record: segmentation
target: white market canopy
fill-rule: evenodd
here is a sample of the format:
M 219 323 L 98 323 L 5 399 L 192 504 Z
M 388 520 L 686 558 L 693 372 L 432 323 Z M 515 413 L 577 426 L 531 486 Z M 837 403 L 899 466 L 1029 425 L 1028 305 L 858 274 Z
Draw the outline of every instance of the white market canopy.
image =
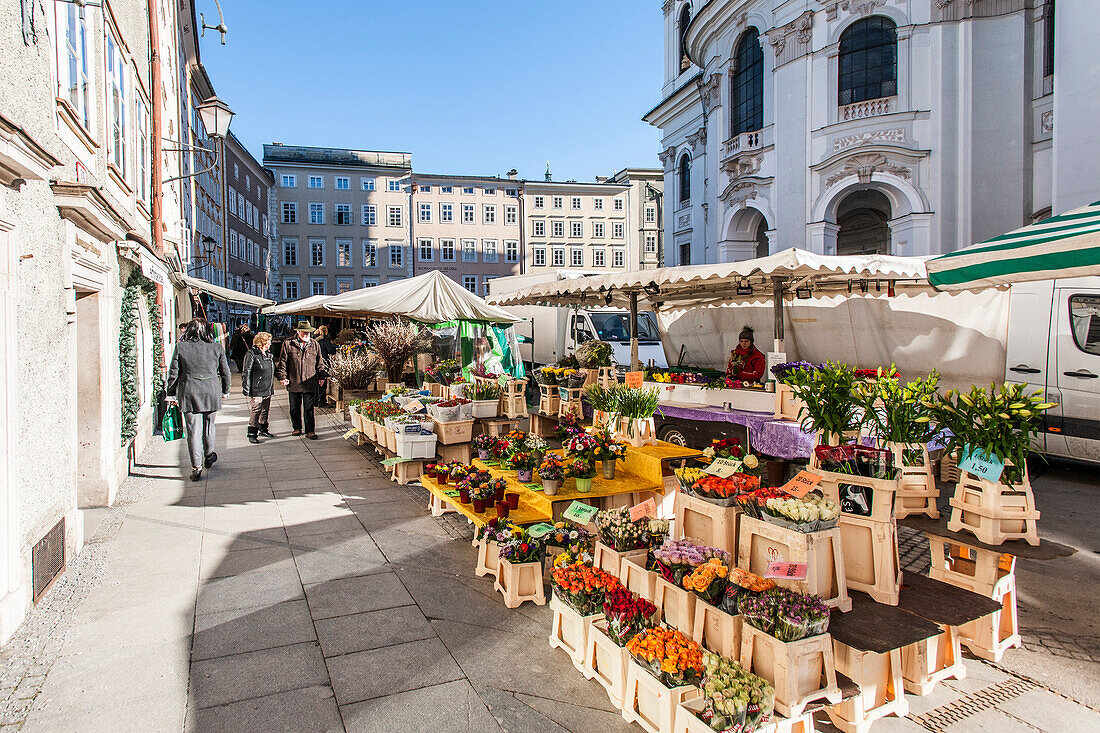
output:
M 223 301 L 238 303 L 259 308 L 274 305 L 275 301 L 223 287 L 217 286 L 203 280 L 184 274 L 177 275 L 183 283 L 189 287 L 205 292 L 211 297 Z
M 263 309 L 263 313 L 267 315 L 292 315 L 296 314 L 307 315 L 313 315 L 326 313 L 321 304 L 335 296 L 323 295 L 315 295 L 306 298 L 270 306 Z
M 544 283 L 491 297 L 490 301 L 500 305 L 562 305 L 627 307 L 632 294 L 637 295 L 639 305 L 658 310 L 759 301 L 774 294 L 774 287 L 779 284 L 789 298 L 799 288 L 808 288 L 815 295 L 831 292 L 861 292 L 861 287 L 881 287 L 892 284 L 896 287 L 928 289 L 925 259 L 882 255 L 828 256 L 793 248 L 765 257 L 738 262 L 676 267 L 608 274 Z
M 492 305 L 467 290 L 440 271 L 430 271 L 416 277 L 394 281 L 377 287 L 365 288 L 334 296 L 324 301 L 322 308 L 334 314 L 361 315 L 396 315 L 427 323 L 436 323 L 461 320 L 511 324 L 521 320 L 504 309 Z

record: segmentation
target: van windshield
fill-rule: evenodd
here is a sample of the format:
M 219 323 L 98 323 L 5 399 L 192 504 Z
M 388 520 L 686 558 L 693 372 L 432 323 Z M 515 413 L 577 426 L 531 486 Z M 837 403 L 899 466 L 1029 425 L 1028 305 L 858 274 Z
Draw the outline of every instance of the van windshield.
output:
M 601 313 L 595 312 L 589 314 L 599 340 L 611 342 L 626 342 L 630 341 L 629 320 L 629 313 Z M 660 336 L 651 313 L 638 313 L 639 341 L 660 341 Z

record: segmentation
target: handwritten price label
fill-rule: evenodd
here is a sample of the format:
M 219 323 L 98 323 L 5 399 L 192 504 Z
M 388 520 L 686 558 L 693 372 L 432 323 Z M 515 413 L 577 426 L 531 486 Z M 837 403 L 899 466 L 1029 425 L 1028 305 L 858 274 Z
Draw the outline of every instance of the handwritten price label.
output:
M 506 387 L 510 380 L 510 376 L 503 374 L 498 377 L 497 382 L 502 389 Z
M 644 372 L 640 371 L 634 371 L 625 373 L 625 386 L 628 388 L 640 388 L 643 386 L 644 376 Z
M 406 402 L 403 408 L 407 413 L 413 414 L 419 412 L 423 407 L 423 403 L 418 399 L 413 399 L 407 402 Z
M 742 467 L 742 461 L 736 459 L 722 458 L 719 457 L 714 459 L 703 471 L 711 475 L 721 478 L 726 478 L 740 471 Z
M 803 470 L 779 489 L 797 498 L 802 498 L 808 493 L 816 487 L 821 480 L 821 476 L 816 475 L 804 470 Z
M 578 501 L 573 501 L 562 515 L 563 519 L 575 522 L 581 525 L 586 525 L 591 521 L 599 510 L 597 507 L 588 505 Z
M 540 539 L 554 530 L 554 526 L 547 523 L 538 523 L 528 528 L 528 535 L 534 539 Z
M 646 517 L 656 516 L 656 505 L 653 498 L 650 498 L 630 508 L 629 515 L 631 521 L 637 521 Z
M 1003 472 L 1004 464 L 999 458 L 980 449 L 968 445 L 963 448 L 962 459 L 959 464 L 959 468 L 981 478 L 995 483 L 999 480 Z
M 806 580 L 808 569 L 807 563 L 789 562 L 779 562 L 769 562 L 764 575 L 765 578 L 776 579 L 799 580 Z

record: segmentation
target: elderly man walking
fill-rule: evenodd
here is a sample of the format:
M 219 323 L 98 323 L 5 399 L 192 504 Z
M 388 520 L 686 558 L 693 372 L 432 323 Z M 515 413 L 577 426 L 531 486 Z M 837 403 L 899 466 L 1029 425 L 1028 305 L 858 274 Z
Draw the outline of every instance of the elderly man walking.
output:
M 316 440 L 314 412 L 319 392 L 325 383 L 326 375 L 320 344 L 311 338 L 314 328 L 305 321 L 300 321 L 295 328 L 296 336 L 284 342 L 275 369 L 275 377 L 288 389 L 293 435 L 301 435 L 304 429 L 307 439 Z

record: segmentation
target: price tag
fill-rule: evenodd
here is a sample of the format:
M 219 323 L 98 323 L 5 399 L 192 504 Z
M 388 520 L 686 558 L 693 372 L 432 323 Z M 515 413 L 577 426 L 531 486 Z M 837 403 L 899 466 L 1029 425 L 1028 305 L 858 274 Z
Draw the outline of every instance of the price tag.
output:
M 358 432 L 354 427 L 343 434 L 342 438 L 346 440 L 350 438 Z
M 554 528 L 551 524 L 545 523 L 539 523 L 529 527 L 527 531 L 529 536 L 535 539 L 540 539 L 554 530 Z
M 805 580 L 807 577 L 808 567 L 807 563 L 789 562 L 777 561 L 779 562 L 769 562 L 765 572 L 764 577 L 774 579 Z
M 629 388 L 642 388 L 644 379 L 644 372 L 640 371 L 633 371 L 631 372 L 626 372 L 625 377 L 625 386 Z
M 559 387 L 559 396 L 561 400 L 568 401 L 570 397 L 569 389 L 565 388 Z
M 399 463 L 403 462 L 408 459 L 397 458 L 399 457 L 394 457 L 392 458 L 388 458 L 381 461 L 381 464 L 387 467 L 393 466 Z
M 797 498 L 802 498 L 817 486 L 822 477 L 804 470 L 797 475 L 779 489 Z
M 407 401 L 403 407 L 405 411 L 411 414 L 419 412 L 423 407 L 423 403 L 418 399 L 413 399 L 408 401 Z
M 563 519 L 575 522 L 581 525 L 585 525 L 589 523 L 599 511 L 597 507 L 588 505 L 578 501 L 573 501 L 562 515 Z
M 526 488 L 532 491 L 543 491 L 543 487 L 541 483 L 529 483 L 524 485 Z
M 497 377 L 497 383 L 502 389 L 506 387 L 510 380 L 509 375 L 503 374 Z
M 959 468 L 981 478 L 995 483 L 999 480 L 1003 472 L 1004 466 L 1003 462 L 996 456 L 985 452 L 981 449 L 967 445 L 963 447 L 962 458 L 959 464 Z
M 444 491 L 445 495 L 452 497 L 456 497 L 460 495 L 460 491 L 456 489 L 454 490 L 450 490 Z
M 735 473 L 739 472 L 742 466 L 742 461 L 737 459 L 723 458 L 718 457 L 714 459 L 709 466 L 703 469 L 704 472 L 721 478 L 727 478 Z
M 629 515 L 631 521 L 637 521 L 646 517 L 656 516 L 656 506 L 653 498 L 650 498 L 630 508 Z

